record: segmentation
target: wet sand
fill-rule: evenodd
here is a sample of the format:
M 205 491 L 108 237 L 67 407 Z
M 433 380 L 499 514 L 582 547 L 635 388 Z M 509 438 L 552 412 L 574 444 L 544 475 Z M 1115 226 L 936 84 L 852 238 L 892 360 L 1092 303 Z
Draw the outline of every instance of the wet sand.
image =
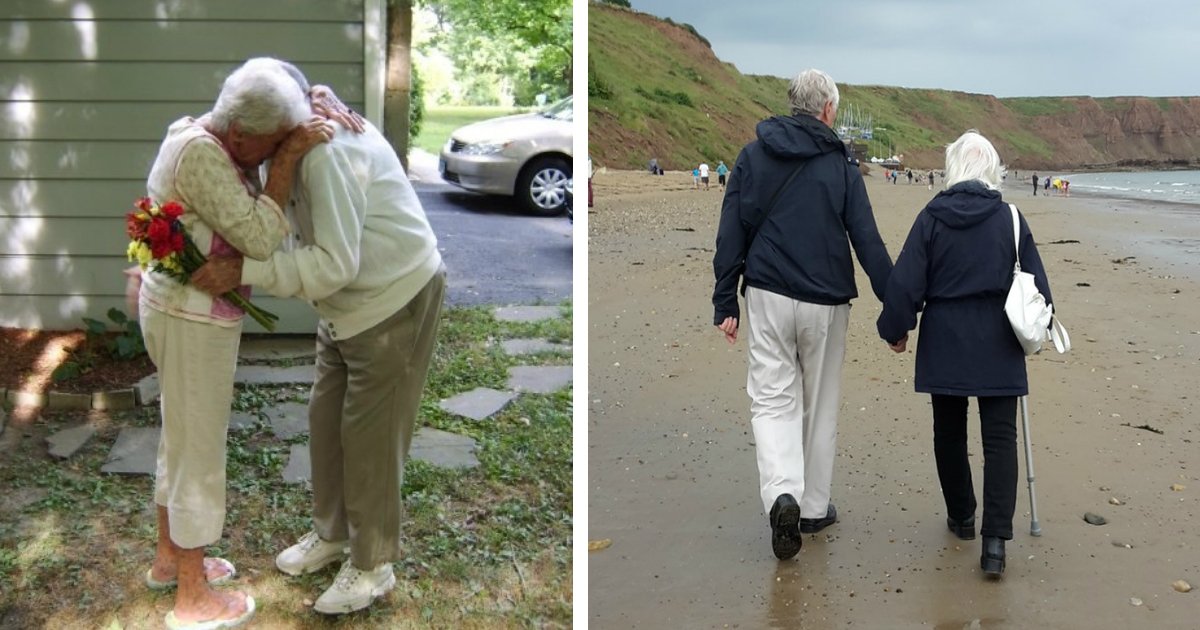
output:
M 1172 628 L 1195 627 L 1200 591 L 1177 593 L 1171 583 L 1183 579 L 1200 589 L 1200 546 L 1196 502 L 1200 487 L 1200 433 L 1195 414 L 1200 365 L 1200 225 L 1195 209 L 1092 198 L 1031 197 L 1029 187 L 1008 187 L 1006 198 L 1020 206 L 1035 233 L 1060 313 L 1075 343 L 1071 354 L 1044 353 L 1029 359 L 1031 425 L 1041 537 L 1031 537 L 1023 453 L 1013 540 L 1003 581 L 985 582 L 979 569 L 980 540 L 961 542 L 946 531 L 944 507 L 934 468 L 929 397 L 912 392 L 913 342 L 903 356 L 891 353 L 874 331 L 880 307 L 860 269 L 848 336 L 833 496 L 841 520 L 816 536 L 806 536 L 798 558 L 780 563 L 771 554 L 767 521 L 758 499 L 756 464 L 745 389 L 745 339 L 729 347 L 711 325 L 712 252 L 722 193 L 691 190 L 691 175 L 608 171 L 594 178 L 597 202 L 589 215 L 589 539 L 612 539 L 611 548 L 589 553 L 589 628 Z M 867 183 L 882 236 L 894 258 L 917 212 L 934 194 L 923 186 L 884 184 L 879 171 Z M 974 402 L 970 435 L 974 482 L 981 499 L 982 465 Z M 1105 516 L 1109 524 L 1097 527 L 1083 521 L 1085 511 Z

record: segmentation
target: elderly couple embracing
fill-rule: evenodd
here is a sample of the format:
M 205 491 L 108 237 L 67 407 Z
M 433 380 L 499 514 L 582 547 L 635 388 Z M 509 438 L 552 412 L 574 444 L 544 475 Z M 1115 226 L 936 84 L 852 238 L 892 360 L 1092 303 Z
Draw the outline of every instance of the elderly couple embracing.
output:
M 714 256 L 714 324 L 731 344 L 737 340 L 741 316 L 737 296 L 740 279 L 749 323 L 748 386 L 763 508 L 769 519 L 774 555 L 785 560 L 800 552 L 803 534 L 818 532 L 838 521 L 831 494 L 840 383 L 851 300 L 856 297 L 851 245 L 883 308 L 876 327 L 892 351 L 903 352 L 920 311 L 920 333 L 916 356 L 915 390 L 932 396 L 935 462 L 945 502 L 948 529 L 961 540 L 975 539 L 977 504 L 971 478 L 966 439 L 968 397 L 977 398 L 984 455 L 981 568 L 988 577 L 1000 577 L 1005 567 L 1005 540 L 1011 540 L 1017 488 L 1016 411 L 1019 397 L 1028 393 L 1025 355 L 1003 311 L 1015 259 L 1012 216 L 999 191 L 1002 165 L 996 150 L 984 136 L 970 130 L 946 148 L 944 188 L 918 214 L 894 266 L 877 228 L 858 165 L 832 129 L 840 97 L 834 80 L 820 70 L 806 70 L 791 82 L 788 95 L 792 113 L 760 122 L 756 139 L 743 149 L 733 169 L 723 203 Z M 1021 216 L 1019 256 L 1022 270 L 1033 274 L 1038 290 L 1052 303 L 1046 275 L 1028 226 Z
M 215 629 L 244 625 L 255 613 L 255 602 L 249 594 L 211 588 L 234 577 L 237 569 L 226 559 L 205 557 L 205 548 L 220 540 L 225 519 L 226 443 L 243 312 L 217 295 L 253 284 L 274 295 L 304 299 L 318 311 L 317 375 L 309 403 L 310 448 L 313 471 L 313 530 L 274 558 L 279 571 L 296 576 L 339 562 L 342 569 L 314 605 L 321 613 L 336 614 L 364 608 L 396 583 L 391 564 L 400 558 L 401 488 L 404 467 L 435 338 L 446 278 L 433 231 L 392 147 L 377 130 L 339 102 L 327 88 L 312 88 L 295 66 L 270 58 L 251 59 L 226 78 L 212 111 L 197 118 L 186 117 L 170 125 L 147 181 L 148 195 L 156 205 L 174 201 L 184 205 L 183 224 L 210 261 L 185 284 L 150 270 L 142 272 L 138 308 L 147 349 L 160 374 L 162 427 L 154 492 L 158 526 L 157 552 L 144 580 L 152 589 L 176 588 L 174 607 L 165 619 L 169 628 Z M 267 159 L 266 182 L 260 183 L 260 168 Z

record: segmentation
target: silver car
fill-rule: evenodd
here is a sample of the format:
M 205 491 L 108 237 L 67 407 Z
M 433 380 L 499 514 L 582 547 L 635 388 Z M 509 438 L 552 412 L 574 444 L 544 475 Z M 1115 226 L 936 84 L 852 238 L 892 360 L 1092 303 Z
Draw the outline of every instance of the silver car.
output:
M 445 181 L 475 192 L 514 196 L 532 213 L 547 216 L 558 215 L 566 209 L 568 191 L 567 184 L 572 176 L 572 98 L 568 97 L 539 112 L 492 119 L 465 126 L 454 131 L 440 154 L 439 170 Z

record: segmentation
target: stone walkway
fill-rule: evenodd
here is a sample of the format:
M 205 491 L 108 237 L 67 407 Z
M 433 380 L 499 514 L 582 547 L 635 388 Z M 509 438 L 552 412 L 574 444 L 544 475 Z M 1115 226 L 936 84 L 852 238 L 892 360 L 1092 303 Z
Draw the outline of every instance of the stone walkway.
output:
M 263 385 L 312 384 L 315 379 L 315 346 L 311 337 L 265 337 L 244 340 L 238 357 L 242 361 L 292 361 L 288 366 L 239 365 L 235 374 L 237 383 Z M 441 401 L 439 406 L 445 411 L 476 421 L 484 421 L 496 415 L 522 393 L 551 393 L 572 384 L 572 366 L 518 366 L 511 369 L 506 391 L 478 388 Z M 422 426 L 417 430 L 410 447 L 410 457 L 443 468 L 472 468 L 481 465 L 476 456 L 478 446 L 473 438 Z M 108 473 L 154 475 L 160 428 L 130 427 L 121 430 L 101 470 Z M 230 421 L 230 431 L 241 431 L 257 427 L 261 419 L 277 440 L 290 440 L 307 434 L 307 404 L 300 402 L 287 402 L 261 411 L 265 421 L 257 413 L 235 412 Z M 95 434 L 95 428 L 86 423 L 62 430 L 47 438 L 49 453 L 62 460 L 71 457 Z M 542 339 L 512 339 L 501 342 L 504 352 L 511 356 L 573 353 L 571 347 Z M 288 464 L 281 473 L 286 483 L 302 483 L 311 479 L 311 464 L 307 442 L 291 444 Z M 495 308 L 495 317 L 501 321 L 531 322 L 560 316 L 560 308 L 552 306 L 509 306 Z M 151 375 L 136 385 L 142 405 L 156 401 L 159 394 L 157 375 Z M 0 433 L 4 427 L 5 417 L 0 409 Z

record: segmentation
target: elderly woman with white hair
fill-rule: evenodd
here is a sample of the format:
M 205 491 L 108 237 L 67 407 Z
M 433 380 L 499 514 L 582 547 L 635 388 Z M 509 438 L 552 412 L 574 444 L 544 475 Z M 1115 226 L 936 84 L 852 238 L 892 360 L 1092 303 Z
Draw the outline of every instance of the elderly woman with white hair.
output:
M 165 618 L 168 628 L 226 628 L 245 623 L 254 613 L 254 599 L 242 593 L 212 590 L 209 585 L 232 579 L 235 567 L 221 558 L 204 558 L 204 548 L 220 540 L 225 516 L 226 440 L 243 312 L 237 306 L 149 269 L 143 272 L 139 300 L 140 319 L 146 346 L 160 376 L 162 429 L 158 450 L 154 498 L 157 510 L 158 534 L 155 559 L 144 580 L 153 589 L 177 588 L 174 608 Z M 146 188 L 153 203 L 179 202 L 186 210 L 180 219 L 204 254 L 239 254 L 258 259 L 267 259 L 290 230 L 282 209 L 287 203 L 297 162 L 309 148 L 332 137 L 332 129 L 321 119 L 313 118 L 304 93 L 273 61 L 252 60 L 233 72 L 226 80 L 212 111 L 198 118 L 185 117 L 170 125 L 149 175 Z M 273 156 L 265 191 L 261 191 L 251 171 Z
M 990 577 L 1000 577 L 1005 567 L 1005 540 L 1011 540 L 1018 478 L 1016 436 L 1017 398 L 1028 393 L 1025 355 L 1003 311 L 1014 262 L 1012 215 L 1000 192 L 1001 162 L 991 142 L 973 130 L 962 135 L 946 149 L 945 186 L 917 216 L 887 284 L 883 309 L 877 321 L 878 334 L 897 352 L 904 352 L 909 332 L 917 323 L 917 312 L 922 312 L 915 370 L 915 390 L 932 396 L 935 461 L 948 513 L 947 526 L 959 539 L 974 540 L 976 501 L 968 458 L 966 435 L 968 397 L 977 397 L 984 457 L 981 569 Z M 1019 256 L 1022 270 L 1033 274 L 1039 290 L 1050 303 L 1051 295 L 1045 271 L 1028 225 L 1021 216 Z

